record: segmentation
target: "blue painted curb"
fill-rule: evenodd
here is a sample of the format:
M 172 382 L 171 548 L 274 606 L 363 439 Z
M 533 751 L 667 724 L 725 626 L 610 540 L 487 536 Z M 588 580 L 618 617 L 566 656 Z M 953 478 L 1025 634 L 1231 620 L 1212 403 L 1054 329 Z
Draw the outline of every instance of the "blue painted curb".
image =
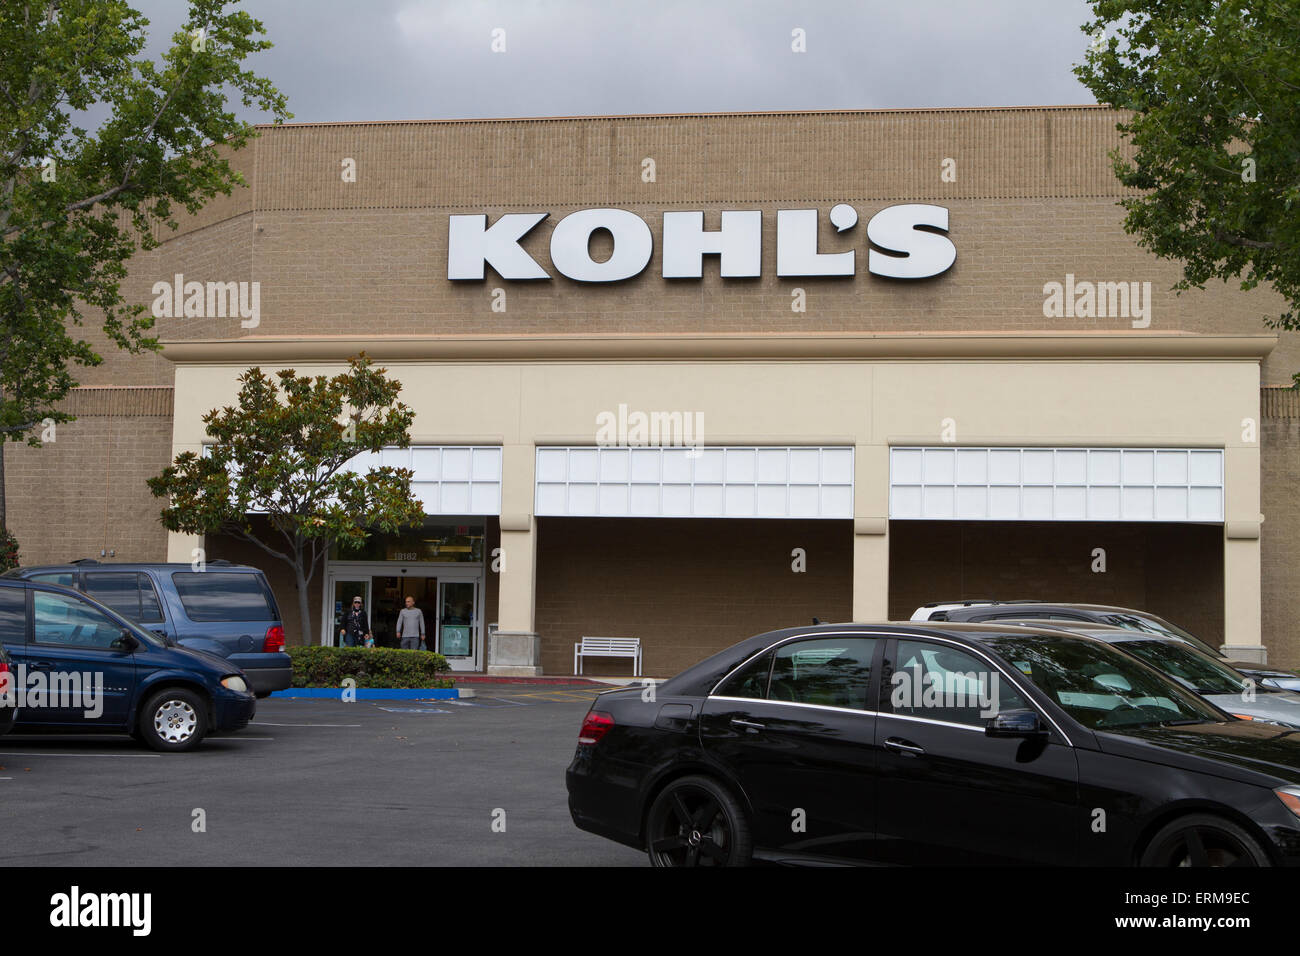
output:
M 460 694 L 457 688 L 434 689 L 356 688 L 352 690 L 356 700 L 457 700 Z M 341 700 L 344 692 L 343 688 L 292 688 L 274 692 L 270 696 L 274 698 L 327 698 Z

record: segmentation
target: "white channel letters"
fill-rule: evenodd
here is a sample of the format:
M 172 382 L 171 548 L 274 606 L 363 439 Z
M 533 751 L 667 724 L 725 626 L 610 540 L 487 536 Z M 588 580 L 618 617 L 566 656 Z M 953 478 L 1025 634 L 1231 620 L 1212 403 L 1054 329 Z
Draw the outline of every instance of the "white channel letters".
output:
M 550 260 L 556 271 L 574 281 L 597 283 L 627 280 L 645 271 L 654 250 L 650 226 L 636 213 L 614 208 L 595 208 L 572 212 L 557 222 L 550 239 Z M 663 277 L 668 278 L 702 278 L 704 255 L 718 255 L 723 278 L 758 277 L 761 270 L 762 212 L 751 210 L 723 210 L 719 230 L 705 230 L 703 211 L 663 212 Z M 900 204 L 887 207 L 868 221 L 865 234 L 874 247 L 868 250 L 868 272 L 882 277 L 909 280 L 932 278 L 948 270 L 956 260 L 956 249 L 947 235 L 949 216 L 946 207 L 926 204 Z M 504 214 L 489 226 L 486 214 L 449 216 L 447 279 L 455 281 L 484 280 L 488 264 L 505 280 L 536 280 L 553 278 L 520 244 L 527 234 L 550 214 L 545 212 Z M 857 268 L 856 249 L 822 253 L 817 247 L 820 212 L 814 208 L 776 211 L 776 268 L 780 277 L 854 276 Z M 830 220 L 840 234 L 853 228 L 859 222 L 856 208 L 838 203 L 831 212 Z M 613 236 L 613 253 L 601 262 L 591 256 L 589 245 L 592 234 L 605 229 Z

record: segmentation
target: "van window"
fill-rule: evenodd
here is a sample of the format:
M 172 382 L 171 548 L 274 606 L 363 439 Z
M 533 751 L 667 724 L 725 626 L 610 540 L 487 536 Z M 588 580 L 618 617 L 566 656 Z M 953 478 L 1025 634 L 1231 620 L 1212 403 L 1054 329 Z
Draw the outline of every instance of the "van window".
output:
M 267 591 L 259 574 L 205 571 L 201 572 L 174 572 L 172 578 L 187 615 L 193 622 L 241 622 L 245 621 L 268 622 L 276 619 L 268 601 Z
M 26 588 L 0 588 L 0 642 L 11 644 L 23 644 L 26 639 L 26 603 L 25 598 Z
M 85 591 L 98 600 L 120 614 L 138 623 L 158 623 L 163 620 L 160 607 L 149 576 L 141 572 L 98 571 L 85 573 Z

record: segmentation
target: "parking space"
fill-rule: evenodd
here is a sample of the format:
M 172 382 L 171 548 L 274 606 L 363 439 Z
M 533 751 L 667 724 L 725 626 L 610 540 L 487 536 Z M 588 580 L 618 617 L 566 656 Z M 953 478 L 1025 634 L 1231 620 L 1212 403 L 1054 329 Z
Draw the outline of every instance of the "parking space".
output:
M 191 754 L 157 755 L 122 737 L 9 736 L 0 738 L 0 798 L 7 836 L 0 843 L 0 862 L 33 865 L 644 865 L 645 855 L 578 830 L 570 821 L 563 776 L 576 744 L 577 729 L 596 690 L 536 691 L 493 688 L 468 701 L 392 701 L 262 700 L 254 723 L 238 734 L 217 734 Z

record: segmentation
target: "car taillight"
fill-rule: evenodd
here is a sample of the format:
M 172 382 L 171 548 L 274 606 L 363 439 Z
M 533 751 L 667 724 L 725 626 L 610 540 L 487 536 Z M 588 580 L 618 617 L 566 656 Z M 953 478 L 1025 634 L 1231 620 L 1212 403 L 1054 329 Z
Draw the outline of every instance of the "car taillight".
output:
M 263 651 L 269 653 L 282 652 L 285 644 L 285 638 L 283 626 L 273 626 L 267 629 L 264 641 Z
M 587 714 L 580 730 L 579 739 L 580 744 L 590 745 L 598 743 L 603 737 L 614 725 L 614 718 L 607 713 L 592 710 Z

